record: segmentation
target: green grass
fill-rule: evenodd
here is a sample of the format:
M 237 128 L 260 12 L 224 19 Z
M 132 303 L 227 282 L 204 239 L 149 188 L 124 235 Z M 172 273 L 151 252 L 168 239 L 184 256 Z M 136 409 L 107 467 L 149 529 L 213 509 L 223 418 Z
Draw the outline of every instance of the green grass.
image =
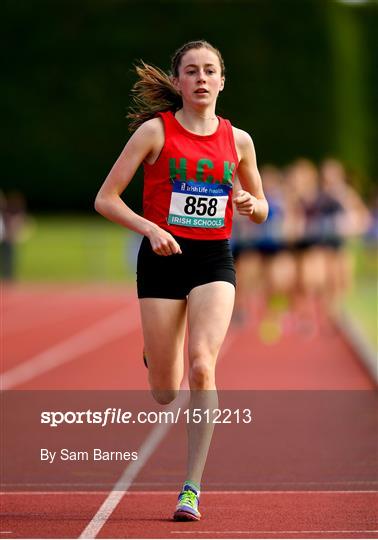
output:
M 132 281 L 134 271 L 127 262 L 127 252 L 131 235 L 126 229 L 109 222 L 100 216 L 87 216 L 68 215 L 64 216 L 40 216 L 33 219 L 25 234 L 26 239 L 18 245 L 18 261 L 17 280 L 22 281 L 54 282 Z
M 377 282 L 369 279 L 360 281 L 351 291 L 350 290 L 344 300 L 344 306 L 345 308 L 356 325 L 375 351 L 378 351 L 378 330 L 377 326 L 378 322 L 377 303 Z
M 354 284 L 348 292 L 344 299 L 343 305 L 356 325 L 360 330 L 375 351 L 378 351 L 378 288 L 377 280 L 378 270 L 377 247 L 368 248 L 360 241 L 356 240 L 348 245 L 348 249 L 352 252 L 355 267 L 354 272 Z

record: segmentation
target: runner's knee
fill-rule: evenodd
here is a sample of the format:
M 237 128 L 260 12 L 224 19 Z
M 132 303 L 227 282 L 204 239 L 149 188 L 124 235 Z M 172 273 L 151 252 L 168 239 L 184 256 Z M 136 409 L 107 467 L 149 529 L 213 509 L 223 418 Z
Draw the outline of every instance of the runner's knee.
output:
M 208 361 L 194 361 L 189 371 L 189 381 L 191 389 L 207 389 L 213 387 L 215 380 L 215 373 L 212 360 L 208 358 Z
M 151 392 L 154 398 L 159 404 L 166 405 L 172 402 L 177 397 L 178 391 L 179 390 L 162 390 L 151 388 Z
M 176 397 L 180 388 L 182 377 L 182 373 L 181 375 L 172 373 L 173 372 L 165 373 L 154 373 L 150 369 L 149 376 L 149 382 L 152 394 L 155 400 L 160 404 L 168 404 L 173 401 Z

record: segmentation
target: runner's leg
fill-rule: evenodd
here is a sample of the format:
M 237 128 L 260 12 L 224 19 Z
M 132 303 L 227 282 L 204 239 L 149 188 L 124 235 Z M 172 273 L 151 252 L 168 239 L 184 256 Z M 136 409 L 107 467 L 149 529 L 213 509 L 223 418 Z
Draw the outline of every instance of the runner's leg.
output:
M 191 392 L 190 409 L 212 410 L 218 407 L 218 399 L 215 382 L 215 369 L 218 353 L 223 342 L 230 322 L 233 309 L 235 294 L 235 287 L 229 282 L 217 281 L 196 287 L 191 291 L 188 298 L 189 354 L 189 383 Z M 187 479 L 200 485 L 202 475 L 213 432 L 213 424 L 202 421 L 196 424 L 192 422 L 188 423 L 188 460 Z
M 183 350 L 186 326 L 186 300 L 178 300 L 154 298 L 142 298 L 140 302 L 140 307 L 146 355 L 148 360 L 148 370 L 150 387 L 154 397 L 160 404 L 166 404 L 172 401 L 176 396 L 180 387 L 183 375 Z

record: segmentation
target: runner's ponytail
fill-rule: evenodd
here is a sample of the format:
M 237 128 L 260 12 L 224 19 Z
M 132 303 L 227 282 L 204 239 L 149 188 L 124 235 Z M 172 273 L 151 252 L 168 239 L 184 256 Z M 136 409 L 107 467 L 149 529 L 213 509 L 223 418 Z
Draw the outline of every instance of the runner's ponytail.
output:
M 140 79 L 134 85 L 132 89 L 132 104 L 126 117 L 130 119 L 129 130 L 133 132 L 144 122 L 154 117 L 157 112 L 170 110 L 175 111 L 182 107 L 182 98 L 173 85 L 171 79 L 165 72 L 158 68 L 145 63 L 141 60 L 141 65 L 135 67 L 136 72 Z

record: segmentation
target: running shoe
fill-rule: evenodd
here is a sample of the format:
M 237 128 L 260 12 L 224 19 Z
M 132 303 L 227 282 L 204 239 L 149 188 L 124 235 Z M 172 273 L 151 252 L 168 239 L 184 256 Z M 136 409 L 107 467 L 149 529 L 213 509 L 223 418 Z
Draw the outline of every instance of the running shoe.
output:
M 178 502 L 174 514 L 173 519 L 176 521 L 196 521 L 200 520 L 201 516 L 200 512 L 198 511 L 199 501 L 199 497 L 200 493 L 195 490 L 191 485 L 185 484 L 182 491 L 178 497 Z

